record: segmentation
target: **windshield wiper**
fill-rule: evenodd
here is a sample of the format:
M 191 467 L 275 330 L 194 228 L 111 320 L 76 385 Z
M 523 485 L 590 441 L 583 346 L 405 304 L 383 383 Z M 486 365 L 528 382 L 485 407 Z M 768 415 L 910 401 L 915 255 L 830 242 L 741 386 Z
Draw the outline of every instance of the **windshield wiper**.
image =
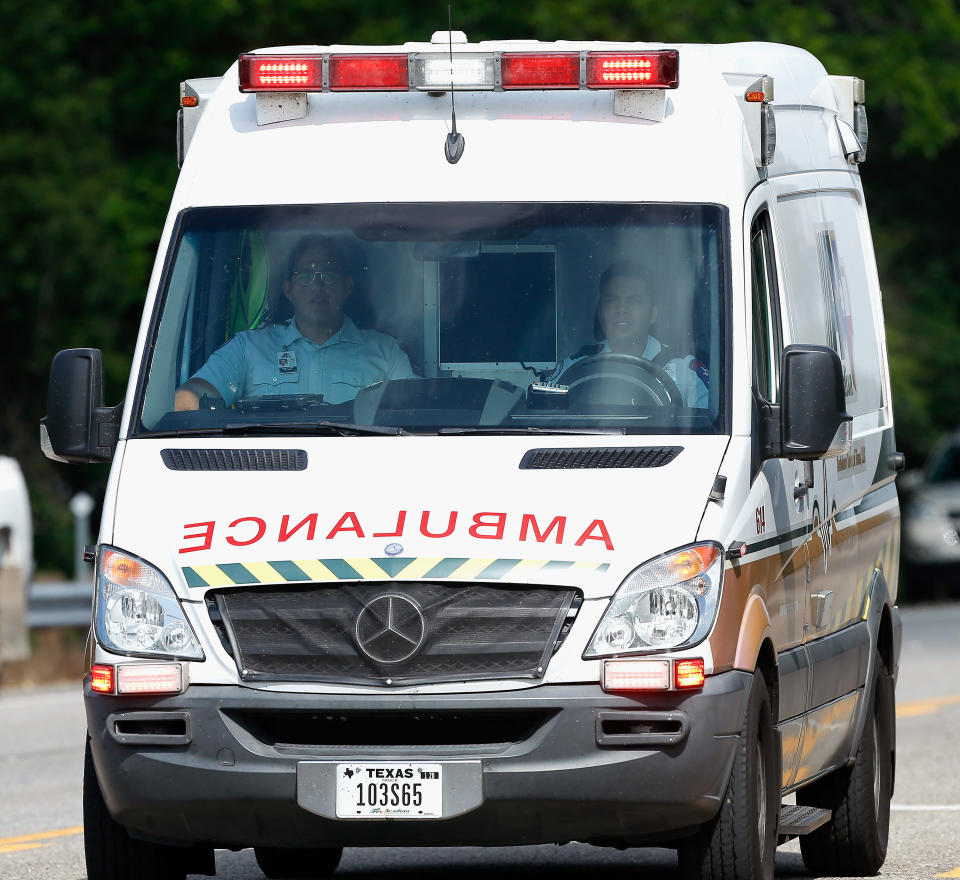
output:
M 361 425 L 327 420 L 311 420 L 305 421 L 270 423 L 258 422 L 226 424 L 214 430 L 225 435 L 236 434 L 243 435 L 250 434 L 260 435 L 273 433 L 326 434 L 345 436 L 374 435 L 397 435 L 410 433 L 401 427 Z
M 470 435 L 526 434 L 545 435 L 592 435 L 625 434 L 625 429 L 621 428 L 596 429 L 578 428 L 548 428 L 537 426 L 474 426 L 472 427 L 446 427 L 437 429 L 437 434 Z

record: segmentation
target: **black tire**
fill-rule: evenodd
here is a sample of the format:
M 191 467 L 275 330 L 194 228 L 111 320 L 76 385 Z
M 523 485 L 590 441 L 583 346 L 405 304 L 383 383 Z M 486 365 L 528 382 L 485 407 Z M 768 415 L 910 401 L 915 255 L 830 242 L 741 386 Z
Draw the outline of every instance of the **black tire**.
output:
M 781 788 L 781 759 L 766 682 L 761 672 L 755 671 L 728 786 L 718 815 L 692 838 L 684 842 L 679 849 L 679 862 L 682 876 L 688 880 L 769 880 L 773 878 L 777 825 Z
M 88 880 L 185 880 L 185 857 L 189 850 L 142 841 L 131 837 L 123 826 L 114 821 L 108 810 L 98 783 L 88 740 L 85 753 L 83 793 L 84 846 Z
M 255 854 L 257 862 L 266 877 L 272 880 L 294 880 L 294 878 L 321 878 L 331 876 L 338 866 L 342 856 L 342 848 L 338 847 L 303 849 L 275 848 L 271 847 L 255 847 Z
M 804 865 L 814 874 L 836 876 L 871 876 L 877 874 L 884 863 L 887 849 L 893 779 L 894 705 L 894 682 L 878 653 L 875 663 L 875 674 L 863 732 L 854 765 L 838 769 L 797 792 L 797 804 L 821 807 L 832 810 L 832 820 L 814 832 L 799 839 Z

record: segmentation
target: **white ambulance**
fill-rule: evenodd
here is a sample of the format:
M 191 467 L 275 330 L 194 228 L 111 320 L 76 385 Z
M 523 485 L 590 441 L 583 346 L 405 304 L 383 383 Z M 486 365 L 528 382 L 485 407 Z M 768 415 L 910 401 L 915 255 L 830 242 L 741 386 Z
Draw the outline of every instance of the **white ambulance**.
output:
M 178 137 L 182 168 L 157 257 L 124 404 L 105 407 L 98 350 L 62 351 L 54 360 L 43 442 L 60 460 L 113 462 L 99 538 L 91 668 L 84 685 L 88 720 L 84 829 L 91 880 L 214 872 L 213 849 L 253 847 L 267 877 L 315 877 L 334 871 L 344 846 L 505 845 L 581 841 L 602 845 L 676 847 L 684 877 L 771 878 L 776 845 L 799 835 L 806 865 L 827 875 L 872 874 L 884 863 L 894 771 L 894 685 L 899 661 L 897 470 L 881 301 L 859 170 L 868 148 L 863 81 L 830 74 L 806 51 L 776 44 L 684 45 L 510 41 L 470 43 L 461 32 L 440 32 L 429 42 L 387 47 L 302 46 L 245 53 L 222 77 L 183 83 Z

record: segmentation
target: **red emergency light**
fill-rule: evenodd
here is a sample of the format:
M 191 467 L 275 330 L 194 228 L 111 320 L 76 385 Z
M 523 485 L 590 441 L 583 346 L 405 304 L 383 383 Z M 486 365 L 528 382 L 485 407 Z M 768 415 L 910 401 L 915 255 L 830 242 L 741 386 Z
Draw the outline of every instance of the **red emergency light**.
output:
M 388 91 L 407 90 L 409 86 L 408 59 L 406 54 L 385 54 L 381 55 L 329 55 L 329 87 L 331 91 Z
M 239 87 L 241 92 L 259 92 L 264 91 L 291 92 L 321 91 L 323 86 L 323 55 L 272 55 L 244 54 L 239 57 Z
M 592 89 L 623 89 L 678 88 L 679 54 L 677 50 L 658 50 L 647 52 L 588 52 L 586 56 L 586 86 Z
M 501 82 L 504 90 L 523 89 L 575 89 L 579 87 L 580 77 L 580 57 L 578 52 L 571 53 L 504 53 L 501 57 Z

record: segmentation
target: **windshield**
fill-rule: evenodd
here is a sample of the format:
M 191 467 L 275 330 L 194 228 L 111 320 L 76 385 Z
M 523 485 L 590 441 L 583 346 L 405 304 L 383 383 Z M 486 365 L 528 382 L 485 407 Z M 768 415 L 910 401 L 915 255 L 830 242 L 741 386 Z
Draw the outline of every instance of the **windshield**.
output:
M 373 204 L 192 209 L 182 213 L 140 398 L 138 433 L 302 432 L 355 433 L 522 432 L 715 433 L 724 431 L 725 324 L 724 209 L 711 205 L 641 204 Z

